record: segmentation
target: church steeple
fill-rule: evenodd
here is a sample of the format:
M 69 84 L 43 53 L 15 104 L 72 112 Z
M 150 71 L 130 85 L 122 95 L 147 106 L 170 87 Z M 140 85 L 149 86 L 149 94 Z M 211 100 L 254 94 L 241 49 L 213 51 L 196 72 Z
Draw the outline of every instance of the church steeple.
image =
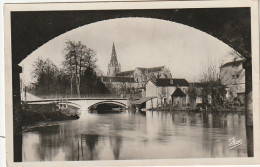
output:
M 107 75 L 110 76 L 115 76 L 115 74 L 121 71 L 121 67 L 119 63 L 118 63 L 116 51 L 115 46 L 113 41 L 112 50 L 110 62 L 108 66 L 108 70 Z
M 118 65 L 117 55 L 116 52 L 114 42 L 113 43 L 112 50 L 110 64 L 114 65 Z

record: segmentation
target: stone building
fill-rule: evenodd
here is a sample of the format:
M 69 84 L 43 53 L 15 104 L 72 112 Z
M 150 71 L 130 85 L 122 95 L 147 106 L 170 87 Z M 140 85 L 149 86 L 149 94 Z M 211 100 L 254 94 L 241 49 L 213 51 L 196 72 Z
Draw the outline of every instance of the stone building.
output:
M 149 101 L 146 103 L 146 107 L 149 108 L 155 107 L 164 104 L 172 104 L 175 106 L 184 106 L 187 104 L 188 100 L 187 92 L 189 85 L 189 84 L 186 79 L 166 78 L 158 78 L 156 79 L 149 79 L 145 86 L 146 86 L 146 97 L 157 97 L 152 100 L 153 101 Z
M 245 70 L 244 70 L 242 65 L 244 61 L 244 60 L 239 59 L 241 60 L 234 60 L 234 61 L 223 64 L 220 68 L 220 76 L 222 80 L 222 85 L 223 83 L 226 87 L 227 94 L 226 95 L 226 100 L 231 103 L 236 102 L 243 104 L 245 103 Z
M 136 83 L 132 77 L 118 77 L 108 76 L 105 76 L 101 77 L 101 79 L 102 81 L 111 92 L 111 93 L 118 94 L 127 94 L 136 93 L 136 91 L 138 87 L 138 83 Z
M 129 87 L 135 88 L 139 93 L 145 94 L 145 85 L 148 80 L 152 78 L 154 79 L 159 78 L 171 78 L 172 76 L 170 70 L 164 66 L 155 67 L 149 68 L 145 68 L 137 67 L 133 70 L 127 71 L 122 71 L 121 73 L 121 66 L 117 59 L 117 56 L 115 46 L 113 42 L 111 58 L 109 63 L 108 66 L 107 76 L 102 76 L 102 80 L 107 86 L 120 87 L 120 85 L 124 86 L 128 88 Z
M 124 71 L 116 74 L 116 76 L 125 77 L 133 77 L 135 81 L 136 82 L 137 82 L 139 87 L 141 88 L 142 87 L 144 88 L 147 81 L 152 78 L 154 79 L 159 78 L 171 78 L 172 76 L 170 70 L 164 66 L 158 66 L 160 67 L 144 68 L 140 67 L 136 67 L 134 70 L 128 71 Z

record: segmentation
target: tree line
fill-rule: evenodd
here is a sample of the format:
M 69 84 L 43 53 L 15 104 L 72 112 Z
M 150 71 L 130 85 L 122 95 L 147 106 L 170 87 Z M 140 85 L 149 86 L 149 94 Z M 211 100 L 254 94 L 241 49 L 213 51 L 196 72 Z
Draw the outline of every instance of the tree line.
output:
M 39 58 L 34 62 L 32 75 L 35 80 L 35 83 L 33 83 L 29 90 L 36 95 L 56 95 L 54 94 L 62 95 L 60 94 L 69 95 L 75 95 L 79 96 L 82 94 L 98 94 L 109 93 L 108 88 L 104 85 L 99 76 L 100 72 L 96 64 L 97 60 L 96 56 L 96 52 L 79 41 L 77 42 L 68 40 L 64 49 L 65 54 L 64 55 L 65 59 L 62 67 L 58 67 L 49 59 L 44 60 Z
M 196 83 L 190 85 L 190 86 L 187 91 L 187 93 L 189 97 L 191 106 L 195 107 L 196 102 L 196 98 L 201 98 L 203 106 L 204 105 L 205 107 L 205 105 L 213 107 L 213 109 L 224 105 L 225 96 L 227 92 L 226 91 L 226 87 L 223 83 L 223 77 L 217 69 L 216 65 L 212 63 L 210 63 L 206 66 L 205 66 L 200 77 L 200 81 L 196 86 Z

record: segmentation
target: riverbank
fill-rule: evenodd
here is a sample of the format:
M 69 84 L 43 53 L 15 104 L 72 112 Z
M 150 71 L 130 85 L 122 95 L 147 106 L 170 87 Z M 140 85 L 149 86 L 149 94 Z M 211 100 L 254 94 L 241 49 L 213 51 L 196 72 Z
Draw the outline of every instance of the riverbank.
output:
M 70 120 L 79 119 L 79 117 L 78 108 L 77 108 L 70 106 L 67 108 L 58 108 L 58 107 L 55 103 L 51 103 L 49 104 L 22 104 L 22 110 L 21 114 L 22 118 L 22 123 L 21 121 L 22 126 L 26 126 L 32 124 L 32 123 L 43 122 L 57 121 Z
M 168 105 L 167 106 L 163 106 L 150 109 L 146 109 L 152 111 L 165 111 L 170 112 L 179 111 L 196 112 L 205 112 L 216 113 L 220 113 L 237 112 L 245 112 L 245 107 L 235 107 L 225 108 L 221 107 L 221 108 L 214 109 L 210 107 L 206 110 L 206 109 L 199 108 L 183 107 L 179 107 L 181 106 L 177 107 L 177 106 L 172 107 Z

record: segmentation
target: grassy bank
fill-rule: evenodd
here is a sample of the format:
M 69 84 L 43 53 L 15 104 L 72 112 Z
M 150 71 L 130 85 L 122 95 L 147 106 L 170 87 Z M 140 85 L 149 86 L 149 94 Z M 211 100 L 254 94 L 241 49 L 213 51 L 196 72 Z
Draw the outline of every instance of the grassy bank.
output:
M 22 126 L 25 126 L 34 123 L 38 122 L 57 121 L 70 120 L 79 119 L 78 109 L 74 107 L 63 108 L 59 109 L 55 103 L 52 103 L 48 104 L 23 104 L 22 107 L 22 113 L 21 111 L 22 117 Z

